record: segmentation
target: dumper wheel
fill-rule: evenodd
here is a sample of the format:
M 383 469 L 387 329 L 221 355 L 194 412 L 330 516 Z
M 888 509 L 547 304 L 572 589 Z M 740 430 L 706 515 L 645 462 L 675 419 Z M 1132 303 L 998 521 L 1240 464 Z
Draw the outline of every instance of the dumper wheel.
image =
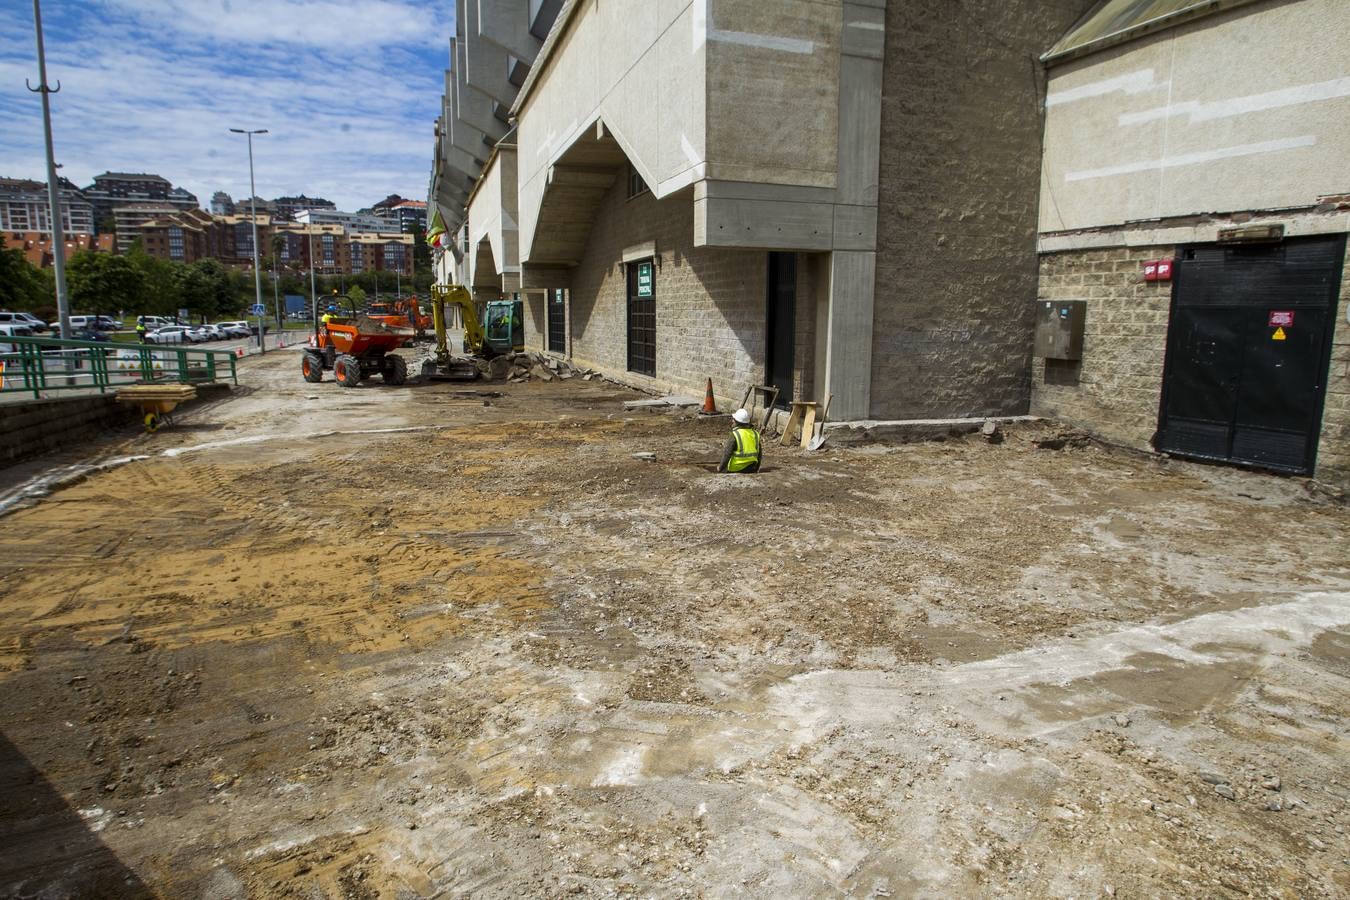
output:
M 361 363 L 353 357 L 344 354 L 337 357 L 334 366 L 335 377 L 342 386 L 351 388 L 359 385 L 361 381 Z
M 384 361 L 383 378 L 384 382 L 389 385 L 403 385 L 407 379 L 407 363 L 401 356 L 391 355 L 386 357 Z
M 305 381 L 311 383 L 318 383 L 322 381 L 323 377 L 323 366 L 321 358 L 318 355 L 310 353 L 305 353 L 302 362 L 302 372 Z

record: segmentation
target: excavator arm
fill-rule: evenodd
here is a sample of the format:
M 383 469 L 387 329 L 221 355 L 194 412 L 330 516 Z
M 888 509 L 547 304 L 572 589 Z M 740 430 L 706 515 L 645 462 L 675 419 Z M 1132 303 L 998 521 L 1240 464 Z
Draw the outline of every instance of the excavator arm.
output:
M 447 305 L 458 309 L 465 334 L 466 349 L 475 356 L 482 355 L 485 344 L 484 332 L 477 315 L 475 303 L 469 291 L 461 285 L 432 285 L 430 302 L 435 338 L 434 370 L 431 377 L 452 380 L 476 379 L 479 375 L 478 367 L 468 360 L 456 360 L 449 351 L 448 338 Z
M 469 291 L 461 285 L 431 285 L 431 301 L 437 365 L 449 365 L 450 355 L 447 342 L 447 329 L 446 306 L 458 308 L 464 331 L 467 350 L 474 355 L 481 355 L 484 347 L 484 334 L 478 318 L 475 304 Z

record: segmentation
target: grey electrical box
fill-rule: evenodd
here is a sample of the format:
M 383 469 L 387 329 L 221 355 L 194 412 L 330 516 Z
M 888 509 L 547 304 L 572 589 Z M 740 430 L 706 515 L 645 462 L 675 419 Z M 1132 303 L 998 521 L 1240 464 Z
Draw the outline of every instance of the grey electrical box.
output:
M 1085 301 L 1043 301 L 1037 301 L 1038 311 L 1034 345 L 1034 355 L 1048 359 L 1081 360 L 1086 306 Z

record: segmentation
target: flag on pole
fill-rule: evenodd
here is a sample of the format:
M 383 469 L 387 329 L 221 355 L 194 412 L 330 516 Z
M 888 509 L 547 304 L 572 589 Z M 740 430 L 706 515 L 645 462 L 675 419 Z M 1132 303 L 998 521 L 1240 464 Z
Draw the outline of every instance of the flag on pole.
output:
M 443 236 L 447 230 L 438 208 L 434 208 L 430 225 L 426 234 L 426 240 L 429 245 L 433 247 L 439 247 Z

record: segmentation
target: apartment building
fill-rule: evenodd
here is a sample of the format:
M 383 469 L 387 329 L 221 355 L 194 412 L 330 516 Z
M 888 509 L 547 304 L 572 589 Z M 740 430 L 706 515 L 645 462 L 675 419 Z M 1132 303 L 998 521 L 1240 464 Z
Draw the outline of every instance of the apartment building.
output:
M 105 230 L 109 226 L 115 227 L 115 210 L 119 207 L 167 207 L 180 210 L 192 209 L 199 206 L 196 196 L 181 188 L 176 188 L 166 179 L 158 174 L 106 172 L 93 178 L 93 183 L 84 189 L 84 194 L 93 206 L 95 227 Z
M 297 210 L 294 215 L 294 221 L 301 224 L 314 225 L 338 225 L 349 231 L 378 232 L 389 229 L 389 223 L 384 219 L 372 213 L 354 213 L 331 209 L 310 208 Z
M 51 232 L 5 232 L 4 236 L 6 249 L 22 251 L 28 263 L 38 268 L 50 268 L 54 263 Z M 64 236 L 65 258 L 69 259 L 72 254 L 83 251 L 112 252 L 114 248 L 113 235 L 96 235 L 89 233 L 78 233 Z
M 0 178 L 0 232 L 51 234 L 50 207 L 46 182 L 23 179 Z M 93 206 L 78 188 L 67 179 L 58 178 L 58 197 L 62 212 L 62 228 L 66 235 L 88 235 L 94 232 Z
M 149 255 L 182 263 L 189 264 L 203 258 L 221 258 L 224 252 L 224 239 L 225 231 L 218 222 L 218 218 L 200 209 L 191 209 L 182 212 L 172 213 L 146 221 L 139 226 L 139 233 L 143 248 Z
M 363 233 L 355 232 L 348 235 L 346 244 L 348 256 L 346 272 L 350 274 L 377 271 L 394 271 L 406 277 L 413 275 L 413 237 L 404 233 Z

